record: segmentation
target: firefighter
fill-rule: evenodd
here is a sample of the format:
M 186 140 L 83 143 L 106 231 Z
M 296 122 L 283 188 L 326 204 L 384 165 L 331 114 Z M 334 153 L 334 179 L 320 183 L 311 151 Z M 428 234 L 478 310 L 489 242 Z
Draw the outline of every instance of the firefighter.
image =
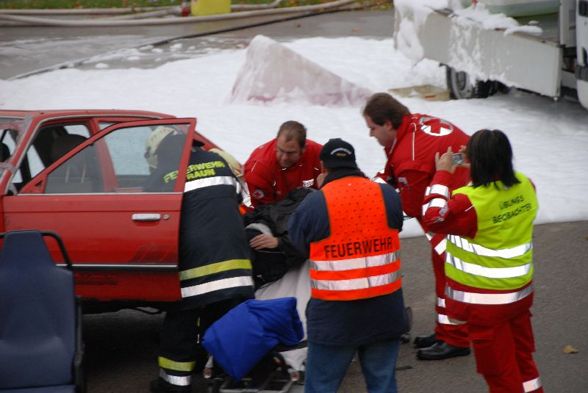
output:
M 425 191 L 435 172 L 435 153 L 446 151 L 447 147 L 452 147 L 456 151 L 468 142 L 468 135 L 454 125 L 442 119 L 422 114 L 413 114 L 402 104 L 387 93 L 376 93 L 369 98 L 363 110 L 363 115 L 371 134 L 384 148 L 387 158 L 386 166 L 383 172 L 378 174 L 378 178 L 392 185 L 399 190 L 404 212 L 410 217 L 416 218 L 421 225 L 432 247 L 432 264 L 435 277 L 436 305 L 436 325 L 434 334 L 415 337 L 414 344 L 417 350 L 417 358 L 423 360 L 440 360 L 457 356 L 470 355 L 466 326 L 454 324 L 446 315 L 444 290 L 445 286 L 444 265 L 444 235 L 430 231 L 423 225 L 421 217 L 422 213 L 421 209 Z M 469 172 L 467 168 L 459 167 L 448 185 L 451 190 L 469 183 Z
M 306 138 L 306 129 L 304 125 L 295 121 L 287 121 L 281 125 L 276 138 L 256 148 L 244 165 L 244 174 L 253 207 L 277 202 L 285 198 L 290 191 L 299 187 L 312 188 L 318 189 L 316 178 L 321 173 L 319 156 L 322 145 Z
M 401 335 L 409 330 L 402 293 L 398 234 L 402 228 L 402 211 L 399 196 L 391 186 L 370 181 L 357 167 L 354 150 L 349 143 L 337 138 L 329 140 L 323 147 L 320 157 L 326 172 L 322 188 L 306 197 L 291 216 L 289 222 L 289 235 L 293 243 L 310 258 L 311 298 L 307 306 L 308 357 L 306 364 L 305 393 L 336 393 L 349 365 L 357 352 L 369 392 L 396 393 L 395 367 Z
M 179 276 L 182 299 L 167 312 L 162 327 L 158 362 L 160 369 L 159 378 L 153 381 L 150 387 L 152 392 L 191 392 L 191 380 L 193 372 L 204 367 L 205 357 L 198 341 L 208 327 L 232 308 L 243 301 L 253 297 L 253 285 L 249 248 L 239 212 L 239 183 L 226 162 L 219 154 L 203 150 L 199 143 L 195 143 L 190 156 L 181 208 L 179 255 Z M 170 133 L 161 141 L 161 145 L 184 145 L 185 135 Z M 161 181 L 178 178 L 177 166 L 169 172 L 163 173 Z M 159 152 L 158 161 L 162 166 L 166 159 L 161 152 L 178 150 L 160 147 L 154 150 Z
M 511 145 L 503 131 L 483 129 L 473 134 L 465 151 L 466 160 L 471 166 L 472 184 L 448 192 L 456 169 L 451 148 L 436 157 L 436 173 L 430 184 L 423 206 L 423 222 L 434 230 L 447 234 L 447 248 L 445 261 L 447 312 L 456 323 L 467 322 L 479 373 L 483 375 L 491 393 L 529 392 L 542 393 L 543 389 L 533 357 L 535 346 L 532 329 L 530 308 L 533 301 L 533 271 L 532 250 L 533 224 L 538 208 L 535 187 L 525 175 L 513 170 Z

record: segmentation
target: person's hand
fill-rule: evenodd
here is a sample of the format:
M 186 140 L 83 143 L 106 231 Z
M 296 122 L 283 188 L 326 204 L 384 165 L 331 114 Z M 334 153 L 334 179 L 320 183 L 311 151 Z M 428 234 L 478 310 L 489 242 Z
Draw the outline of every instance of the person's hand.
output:
M 437 171 L 444 170 L 454 174 L 455 169 L 457 165 L 453 161 L 453 152 L 451 147 L 448 147 L 447 151 L 441 155 L 438 151 L 435 155 L 435 163 Z
M 317 177 L 317 185 L 318 189 L 322 188 L 325 178 L 327 175 L 327 173 L 325 172 L 321 172 Z
M 249 243 L 252 248 L 256 250 L 267 248 L 274 249 L 272 248 L 277 248 L 279 243 L 277 238 L 269 234 L 261 234 L 252 238 Z

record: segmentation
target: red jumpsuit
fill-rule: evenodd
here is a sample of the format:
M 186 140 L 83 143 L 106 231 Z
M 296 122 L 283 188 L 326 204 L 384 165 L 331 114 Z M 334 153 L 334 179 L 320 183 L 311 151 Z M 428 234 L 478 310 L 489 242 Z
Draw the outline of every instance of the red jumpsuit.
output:
M 444 291 L 445 285 L 444 262 L 445 258 L 444 243 L 445 234 L 428 232 L 426 226 L 422 222 L 422 207 L 426 189 L 429 185 L 435 173 L 435 153 L 445 153 L 450 145 L 455 153 L 468 142 L 469 136 L 453 124 L 441 119 L 421 114 L 412 114 L 403 118 L 403 122 L 397 130 L 397 134 L 393 145 L 384 148 L 388 158 L 384 171 L 380 176 L 385 180 L 399 189 L 401 199 L 404 212 L 409 216 L 417 219 L 425 231 L 432 248 L 432 260 L 437 298 L 436 305 L 437 320 L 435 330 L 436 338 L 454 347 L 468 347 L 467 330 L 463 325 L 453 324 L 447 317 L 445 310 L 445 296 Z M 465 185 L 469 182 L 469 171 L 464 168 L 458 168 L 449 185 L 450 191 Z
M 322 145 L 307 139 L 305 150 L 297 163 L 288 168 L 281 168 L 278 163 L 276 153 L 277 139 L 273 139 L 255 149 L 245 164 L 244 169 L 244 175 L 251 197 L 253 208 L 260 205 L 274 203 L 285 198 L 290 191 L 300 187 L 307 187 L 317 188 L 317 177 L 321 172 L 320 158 L 319 157 Z
M 478 372 L 484 376 L 491 393 L 544 393 L 534 358 L 535 345 L 531 323 L 531 315 L 530 308 L 533 302 L 533 293 L 519 300 L 508 304 L 494 305 L 465 303 L 448 298 L 446 302 L 448 312 L 452 319 L 467 321 L 468 332 L 475 354 Z M 436 204 L 424 205 L 423 223 L 431 229 L 467 238 L 475 238 L 478 228 L 478 223 L 476 210 L 466 195 L 458 194 L 450 199 L 444 207 Z M 447 287 L 458 291 L 484 293 L 494 293 L 501 292 L 469 287 L 447 278 Z M 438 171 L 430 185 L 448 186 L 451 182 L 452 175 L 446 171 Z M 439 198 L 448 199 L 444 196 L 433 192 L 425 197 L 425 204 L 434 199 Z

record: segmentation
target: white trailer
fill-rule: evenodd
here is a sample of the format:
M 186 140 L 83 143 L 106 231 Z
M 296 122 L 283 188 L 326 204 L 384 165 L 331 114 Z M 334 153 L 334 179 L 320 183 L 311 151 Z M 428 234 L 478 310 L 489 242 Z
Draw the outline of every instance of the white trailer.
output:
M 441 62 L 447 69 L 447 85 L 453 98 L 487 97 L 502 87 L 523 89 L 557 99 L 565 95 L 576 97 L 582 106 L 588 109 L 588 0 L 537 1 L 533 0 L 479 0 L 476 5 L 465 8 L 460 7 L 437 9 L 427 4 L 439 4 L 439 1 L 395 0 L 395 47 L 414 59 L 425 58 Z M 506 12 L 517 18 L 516 22 L 505 15 L 497 15 L 491 12 Z M 489 20 L 497 16 L 504 24 Z

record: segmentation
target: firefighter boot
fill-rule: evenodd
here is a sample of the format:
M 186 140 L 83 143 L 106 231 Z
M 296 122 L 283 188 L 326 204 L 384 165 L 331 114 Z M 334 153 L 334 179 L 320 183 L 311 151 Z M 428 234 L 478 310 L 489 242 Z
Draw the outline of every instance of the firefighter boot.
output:
M 153 393 L 192 393 L 192 386 L 179 386 L 171 384 L 167 382 L 160 378 L 156 378 L 158 379 L 151 381 L 150 386 L 150 392 Z

